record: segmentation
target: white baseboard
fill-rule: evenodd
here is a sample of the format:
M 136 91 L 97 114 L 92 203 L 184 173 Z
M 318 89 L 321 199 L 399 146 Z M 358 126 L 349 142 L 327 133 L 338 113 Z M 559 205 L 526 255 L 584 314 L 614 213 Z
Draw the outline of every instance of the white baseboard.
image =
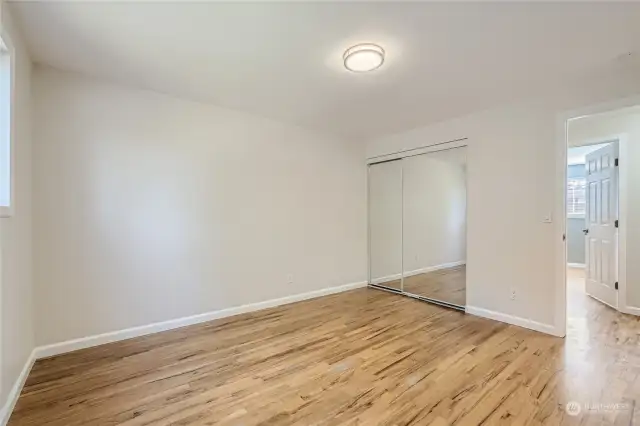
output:
M 251 312 L 282 305 L 346 291 L 367 286 L 367 281 L 363 281 L 299 294 L 276 299 L 228 308 L 151 324 L 71 340 L 39 347 L 35 349 L 36 359 L 44 358 L 69 352 L 113 342 L 197 324 L 235 315 Z
M 432 266 L 427 267 L 405 272 L 403 277 L 408 277 L 424 273 L 431 272 L 439 270 L 446 269 L 458 266 L 465 265 L 467 261 L 457 261 L 438 265 Z M 402 275 L 398 273 L 374 279 L 370 282 L 373 284 L 378 284 L 390 281 L 397 280 L 401 279 Z
M 625 313 L 633 315 L 640 316 L 640 308 L 627 306 L 622 311 Z
M 567 266 L 571 268 L 576 268 L 583 269 L 585 268 L 585 264 L 579 263 L 568 263 Z
M 387 282 L 401 279 L 402 275 L 403 274 L 395 274 L 391 275 L 385 276 L 371 280 L 371 284 L 379 284 Z
M 36 359 L 36 350 L 34 349 L 26 361 L 24 367 L 10 391 L 4 406 L 0 410 L 0 426 L 5 426 L 9 419 L 19 397 L 27 378 Z
M 561 337 L 565 334 L 559 332 L 554 325 L 546 324 L 524 318 L 476 307 L 470 306 L 466 306 L 466 313 L 506 323 L 552 335 Z
M 404 276 L 407 277 L 435 271 L 465 265 L 467 261 L 456 261 L 438 265 L 427 267 L 405 272 Z

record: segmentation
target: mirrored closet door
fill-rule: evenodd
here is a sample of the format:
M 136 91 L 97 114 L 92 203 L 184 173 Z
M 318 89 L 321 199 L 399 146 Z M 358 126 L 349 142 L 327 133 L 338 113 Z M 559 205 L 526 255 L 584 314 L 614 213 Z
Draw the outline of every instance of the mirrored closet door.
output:
M 370 283 L 394 290 L 402 291 L 402 165 L 400 160 L 396 160 L 369 165 L 369 227 Z
M 462 307 L 466 305 L 466 148 L 457 148 L 403 158 L 403 262 L 404 292 L 436 301 Z
M 408 296 L 456 308 L 463 308 L 466 304 L 466 230 L 467 226 L 466 147 L 458 147 L 404 157 L 393 161 L 373 164 L 369 166 L 370 284 L 398 290 Z

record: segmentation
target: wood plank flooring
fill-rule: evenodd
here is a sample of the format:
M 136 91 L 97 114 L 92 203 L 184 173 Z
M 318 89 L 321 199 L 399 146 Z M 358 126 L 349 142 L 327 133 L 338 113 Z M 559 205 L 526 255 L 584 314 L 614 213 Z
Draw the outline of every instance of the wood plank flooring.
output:
M 635 407 L 640 395 L 640 322 L 634 317 L 622 315 L 584 296 L 585 315 L 569 314 L 569 336 L 561 339 L 465 314 L 371 288 L 357 290 L 84 350 L 38 361 L 32 370 L 9 424 L 13 426 L 38 425 L 245 425 L 561 425 L 640 424 L 640 410 Z M 577 416 L 568 415 L 564 408 L 568 401 L 578 401 L 582 410 Z
M 462 306 L 466 306 L 466 265 L 453 267 L 439 270 L 407 277 L 404 279 L 403 290 L 406 292 Z

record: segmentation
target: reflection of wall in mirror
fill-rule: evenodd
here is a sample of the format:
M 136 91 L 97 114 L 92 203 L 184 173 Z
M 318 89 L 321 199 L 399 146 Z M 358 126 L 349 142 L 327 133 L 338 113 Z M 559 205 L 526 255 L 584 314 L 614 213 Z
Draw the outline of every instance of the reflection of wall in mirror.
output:
M 371 165 L 369 171 L 369 202 L 370 274 L 372 283 L 380 283 L 400 278 L 402 266 L 402 247 L 401 243 L 402 229 L 402 160 Z
M 466 211 L 467 207 L 466 180 L 466 148 L 459 148 L 406 158 L 403 165 L 404 175 L 404 268 L 405 274 L 417 273 L 466 263 Z

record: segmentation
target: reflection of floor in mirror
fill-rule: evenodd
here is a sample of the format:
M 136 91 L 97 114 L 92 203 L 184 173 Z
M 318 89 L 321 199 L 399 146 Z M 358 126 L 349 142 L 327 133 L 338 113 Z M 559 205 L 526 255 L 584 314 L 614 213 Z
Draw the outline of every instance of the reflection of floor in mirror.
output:
M 401 282 L 400 278 L 395 280 L 383 282 L 376 282 L 376 284 L 386 287 L 399 290 L 401 289 Z
M 458 305 L 465 306 L 466 302 L 466 265 L 453 267 L 411 276 L 405 278 L 403 288 L 405 292 Z

